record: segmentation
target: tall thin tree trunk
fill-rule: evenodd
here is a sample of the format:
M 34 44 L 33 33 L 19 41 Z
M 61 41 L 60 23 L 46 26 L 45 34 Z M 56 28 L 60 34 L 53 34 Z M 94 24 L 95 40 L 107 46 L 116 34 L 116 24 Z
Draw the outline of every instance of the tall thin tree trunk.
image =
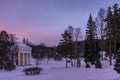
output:
M 112 56 L 111 45 L 111 40 L 110 38 L 109 45 L 109 55 L 110 63 L 110 67 L 112 64 Z
M 103 55 L 104 57 L 103 50 L 103 42 L 104 40 L 102 36 L 101 38 L 102 42 L 101 40 L 102 49 L 101 53 L 102 57 L 102 61 L 104 59 Z
M 73 68 L 73 61 L 71 57 L 71 65 Z
M 76 60 L 76 64 L 75 62 L 77 68 L 78 63 L 77 65 L 77 59 L 78 55 L 77 50 L 77 39 L 76 37 L 76 41 L 75 45 L 76 43 L 75 47 L 75 51 L 76 55 L 75 54 Z
M 47 58 L 47 65 L 48 63 L 50 59 L 51 58 Z
M 45 60 L 46 58 L 44 56 L 44 63 L 45 65 Z
M 74 58 L 74 68 L 76 65 L 76 58 Z
M 117 45 L 116 41 L 117 42 L 115 38 L 114 40 L 114 58 L 116 58 L 116 43 Z
M 68 61 L 66 56 L 66 69 L 68 66 L 67 65 L 67 61 Z

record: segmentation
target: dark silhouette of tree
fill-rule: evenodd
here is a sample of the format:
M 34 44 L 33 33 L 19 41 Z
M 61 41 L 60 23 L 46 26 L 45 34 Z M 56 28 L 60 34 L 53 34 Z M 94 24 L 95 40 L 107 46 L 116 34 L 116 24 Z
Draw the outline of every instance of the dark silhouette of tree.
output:
M 73 39 L 71 33 L 67 30 L 66 29 L 62 35 L 62 39 L 59 44 L 58 47 L 58 53 L 62 55 L 62 56 L 66 58 L 66 69 L 68 67 L 67 64 L 67 63 L 71 61 L 68 61 L 68 59 L 71 59 L 72 62 L 73 50 Z M 73 63 L 71 62 L 71 66 L 73 66 Z
M 106 44 L 106 51 L 109 55 L 110 63 L 111 66 L 112 64 L 112 45 L 114 37 L 114 32 L 113 31 L 114 27 L 112 26 L 114 26 L 113 21 L 113 15 L 111 9 L 111 7 L 108 7 L 106 18 L 105 20 L 106 22 L 105 30 L 106 34 L 105 33 L 106 41 L 107 41 Z
M 28 45 L 32 44 L 30 43 L 28 38 L 23 38 L 23 43 L 27 45 Z
M 100 64 L 100 59 L 99 61 L 100 57 L 97 55 L 101 55 L 99 53 L 99 49 L 98 44 L 96 40 L 97 39 L 97 35 L 96 28 L 97 28 L 96 23 L 92 20 L 92 16 L 91 13 L 87 23 L 87 25 L 86 29 L 87 27 L 86 32 L 86 39 L 85 44 L 84 48 L 85 46 L 84 55 L 86 66 L 86 68 L 89 68 L 90 66 L 90 64 L 88 63 L 95 64 L 96 68 L 97 68 L 100 66 L 96 64 Z
M 26 44 L 26 40 L 27 39 L 23 38 L 23 43 Z
M 0 52 L 1 50 L 0 55 L 0 65 L 1 69 L 11 70 L 11 68 L 12 64 L 14 68 L 14 63 L 13 65 L 12 60 L 11 62 L 8 55 L 9 51 L 9 47 L 14 44 L 16 39 L 14 35 L 10 34 L 9 34 L 5 31 L 1 31 L 0 34 Z
M 114 4 L 113 9 L 113 29 L 114 27 L 113 32 L 114 39 L 113 42 L 114 48 L 113 52 L 114 54 L 114 58 L 116 58 L 117 44 L 118 40 L 120 39 L 119 35 L 120 29 L 120 18 L 119 9 L 120 9 L 118 5 L 119 4 Z
M 120 36 L 120 9 L 118 5 L 119 4 L 114 4 L 112 8 L 111 7 L 111 6 L 108 7 L 106 16 L 105 21 L 106 22 L 105 31 L 106 35 L 105 33 L 106 43 L 106 52 L 108 53 L 110 61 L 110 65 L 112 65 L 112 56 L 113 54 L 115 59 L 116 57 L 117 53 L 116 55 L 118 48 L 119 50 L 119 45 L 116 44 L 119 44 Z

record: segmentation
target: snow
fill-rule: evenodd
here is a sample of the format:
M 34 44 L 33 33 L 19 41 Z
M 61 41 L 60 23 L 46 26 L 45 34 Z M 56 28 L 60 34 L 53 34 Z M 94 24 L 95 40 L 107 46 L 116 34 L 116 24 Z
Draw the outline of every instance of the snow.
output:
M 85 68 L 85 63 L 83 61 L 81 62 L 82 64 L 80 68 L 76 68 L 69 66 L 66 70 L 65 65 L 65 60 L 59 61 L 50 60 L 49 64 L 43 64 L 43 63 L 39 65 L 39 66 L 43 68 L 43 71 L 39 74 L 41 75 L 28 76 L 23 73 L 22 70 L 26 67 L 30 67 L 31 66 L 27 66 L 23 67 L 24 66 L 18 67 L 17 68 L 17 69 L 13 71 L 8 72 L 3 70 L 0 71 L 0 80 L 120 80 L 120 75 L 116 73 L 113 69 L 113 66 L 109 66 L 109 62 L 108 61 L 104 61 L 102 62 L 103 66 L 103 68 L 101 69 L 95 69 L 93 65 L 91 68 Z
M 25 44 L 21 43 L 18 43 L 14 44 L 11 48 L 11 50 L 16 50 L 17 47 L 19 53 L 31 53 L 32 48 L 29 46 Z

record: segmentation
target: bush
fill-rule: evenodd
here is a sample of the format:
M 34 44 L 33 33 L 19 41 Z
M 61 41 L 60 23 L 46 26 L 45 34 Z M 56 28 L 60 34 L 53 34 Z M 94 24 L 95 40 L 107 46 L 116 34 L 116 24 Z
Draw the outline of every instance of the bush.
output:
M 42 68 L 36 67 L 30 67 L 32 68 L 27 68 L 22 71 L 25 72 L 26 75 L 36 75 L 40 74 L 40 71 L 42 71 Z
M 102 63 L 101 65 L 100 61 L 97 61 L 95 64 L 95 68 L 102 68 Z
M 4 69 L 8 71 L 14 70 L 16 67 L 12 62 L 8 62 L 10 63 L 6 63 L 4 66 Z
M 54 58 L 56 61 L 61 61 L 62 60 L 62 56 L 58 55 Z

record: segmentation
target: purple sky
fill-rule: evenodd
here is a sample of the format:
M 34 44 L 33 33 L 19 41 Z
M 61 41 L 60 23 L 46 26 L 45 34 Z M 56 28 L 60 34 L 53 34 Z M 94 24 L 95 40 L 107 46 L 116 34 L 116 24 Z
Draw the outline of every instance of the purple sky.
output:
M 120 4 L 120 0 L 0 0 L 0 30 L 7 30 L 9 33 L 16 34 L 16 38 L 17 36 L 20 40 L 24 37 L 26 37 L 30 39 L 28 40 L 34 43 L 39 43 L 43 42 L 47 44 L 48 46 L 52 46 L 57 44 L 61 38 L 61 35 L 59 34 L 63 33 L 64 29 L 65 29 L 70 25 L 74 27 L 81 27 L 83 33 L 81 34 L 85 35 L 84 34 L 86 23 L 91 12 L 94 18 L 96 17 L 98 12 L 100 8 L 105 8 L 109 6 L 110 5 L 114 5 L 112 4 L 116 3 Z

